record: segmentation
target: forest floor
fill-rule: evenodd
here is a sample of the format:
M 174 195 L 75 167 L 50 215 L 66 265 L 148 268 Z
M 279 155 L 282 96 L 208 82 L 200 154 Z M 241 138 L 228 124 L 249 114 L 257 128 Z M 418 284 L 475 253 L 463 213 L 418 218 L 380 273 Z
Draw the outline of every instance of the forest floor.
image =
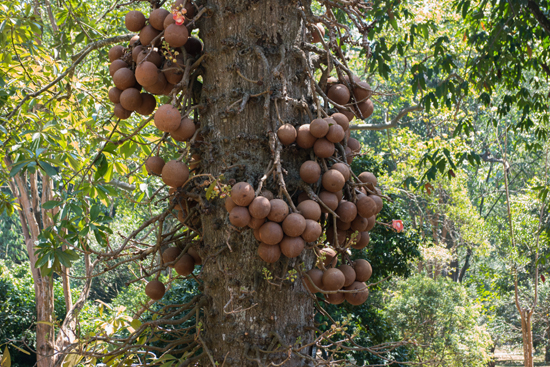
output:
M 523 366 L 523 351 L 517 349 L 513 350 L 507 349 L 497 349 L 494 354 L 496 361 L 496 367 L 518 367 Z M 540 367 L 550 367 L 550 363 L 544 363 L 544 355 L 535 355 L 535 366 Z

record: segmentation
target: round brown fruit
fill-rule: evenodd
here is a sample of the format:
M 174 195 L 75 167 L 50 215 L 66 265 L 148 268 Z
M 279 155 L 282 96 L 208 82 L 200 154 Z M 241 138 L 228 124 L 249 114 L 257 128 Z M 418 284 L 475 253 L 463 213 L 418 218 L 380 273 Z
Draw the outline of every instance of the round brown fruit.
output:
M 199 254 L 197 250 L 195 248 L 191 247 L 192 248 L 189 248 L 187 253 L 194 259 L 195 265 L 202 265 L 202 259 Z
M 163 95 L 165 92 L 168 83 L 164 75 L 164 74 L 160 73 L 160 71 L 157 75 L 157 82 L 151 86 L 144 87 L 145 90 L 150 93 L 156 95 Z
M 120 45 L 115 45 L 117 46 L 114 46 L 109 50 L 108 55 L 110 62 L 112 62 L 117 59 L 121 58 L 124 54 L 124 47 Z
M 162 174 L 162 170 L 165 164 L 165 161 L 159 156 L 151 156 L 146 160 L 145 165 L 146 169 L 149 174 L 152 174 L 160 176 Z
M 372 274 L 372 268 L 369 262 L 363 259 L 358 259 L 353 262 L 353 267 L 356 273 L 356 281 L 361 282 L 365 282 L 369 280 Z
M 231 212 L 232 209 L 236 206 L 237 206 L 234 202 L 231 197 L 228 196 L 225 200 L 225 207 L 227 211 L 227 212 Z
M 166 104 L 161 106 L 160 106 L 154 116 L 154 123 L 157 128 L 162 131 L 171 133 L 177 130 L 180 126 L 181 120 L 181 116 L 179 110 L 170 104 Z
M 289 145 L 295 142 L 297 135 L 296 129 L 290 124 L 285 124 L 278 128 L 277 135 L 279 139 L 283 145 Z
M 169 263 L 174 262 L 181 253 L 182 252 L 180 248 L 178 247 L 168 247 L 167 249 L 163 251 L 162 256 L 163 262 L 165 263 Z M 175 267 L 175 263 L 168 266 L 174 268 Z
M 180 47 L 185 45 L 189 37 L 189 33 L 186 26 L 184 25 L 171 24 L 165 29 L 164 37 L 166 41 L 170 47 L 175 48 Z
M 315 268 L 313 268 L 306 273 L 311 279 L 311 280 L 307 278 L 309 277 L 304 276 L 304 281 L 305 285 L 309 290 L 312 294 L 319 292 L 314 286 L 314 284 L 317 288 L 322 289 L 322 281 L 323 271 L 319 269 Z
M 139 66 L 143 60 L 143 62 L 147 61 L 153 63 L 157 68 L 161 66 L 162 62 L 162 57 L 159 52 L 155 51 L 143 50 L 137 55 L 137 62 Z
M 249 211 L 252 217 L 259 219 L 265 219 L 269 214 L 271 210 L 271 204 L 267 197 L 259 196 L 254 198 L 252 202 L 249 205 Z
M 145 61 L 137 67 L 135 74 L 136 79 L 141 86 L 146 87 L 155 85 L 159 80 L 159 74 L 158 76 L 159 71 L 156 65 L 149 61 Z
M 338 201 L 339 203 L 342 200 L 343 196 L 343 192 L 344 191 L 340 190 L 336 192 L 335 193 L 336 197 L 337 195 Z
M 284 200 L 278 199 L 274 199 L 270 201 L 271 207 L 270 212 L 267 217 L 271 221 L 280 223 L 281 222 L 288 216 L 289 212 L 289 208 L 285 201 Z
M 306 242 L 310 243 L 314 242 L 318 240 L 322 233 L 322 228 L 320 224 L 316 221 L 310 219 L 306 219 L 306 226 L 304 231 L 301 235 L 301 236 Z
M 260 235 L 260 231 L 259 228 L 253 230 L 253 234 L 255 238 L 257 241 L 261 242 L 261 239 L 259 233 Z
M 161 299 L 164 295 L 166 290 L 164 284 L 161 282 L 157 280 L 153 280 L 149 282 L 148 282 L 145 288 L 145 292 L 148 297 L 155 301 L 157 301 Z
M 345 290 L 349 290 L 358 291 L 357 293 L 345 293 L 345 297 L 346 301 L 351 304 L 357 306 L 362 304 L 368 299 L 369 293 L 368 289 L 365 283 L 357 281 L 350 286 L 345 288 Z
M 287 216 L 283 222 L 282 225 L 283 230 L 286 235 L 292 237 L 297 237 L 302 235 L 306 228 L 306 219 L 301 215 L 297 213 L 292 213 Z M 282 248 L 284 254 L 288 257 Z
M 350 223 L 356 218 L 357 214 L 357 208 L 355 204 L 351 202 L 343 200 L 339 203 L 338 209 L 337 207 L 336 214 L 339 216 L 341 221 L 348 223 Z
M 142 28 L 139 34 L 141 43 L 143 45 L 149 45 L 160 33 L 160 31 L 156 29 L 149 24 Z M 160 45 L 160 39 L 157 39 L 156 43 L 155 41 L 155 46 Z
M 347 119 L 351 122 L 355 117 L 355 113 L 351 111 L 347 108 L 337 108 L 338 112 L 346 116 Z
M 367 118 L 371 116 L 374 110 L 373 102 L 369 99 L 368 100 L 358 103 L 357 106 L 359 109 L 362 115 L 363 119 Z
M 371 190 L 375 189 L 373 188 L 378 185 L 377 179 L 375 175 L 373 173 L 369 172 L 362 172 L 358 177 L 359 180 L 364 183 L 368 183 L 367 187 L 368 186 Z
M 134 72 L 128 68 L 121 68 L 115 72 L 113 76 L 113 80 L 115 85 L 118 89 L 123 90 L 133 87 L 136 83 L 136 78 L 135 80 Z
M 129 88 L 121 92 L 120 99 L 120 103 L 126 110 L 131 111 L 135 111 L 141 106 L 142 102 L 142 98 L 141 94 L 139 90 L 134 88 Z
M 248 210 L 246 207 L 236 206 L 231 211 L 229 215 L 229 219 L 231 223 L 232 224 L 237 227 L 241 228 L 247 226 L 249 223 L 251 218 Z
M 357 211 L 360 216 L 364 218 L 368 218 L 372 216 L 376 213 L 377 206 L 375 202 L 371 197 L 367 196 L 362 196 L 359 200 L 358 199 L 356 204 L 357 208 Z
M 377 208 L 375 214 L 381 213 L 380 212 L 383 208 L 383 201 L 381 197 L 377 195 L 370 195 L 370 196 L 376 204 Z
M 341 84 L 334 84 L 329 90 L 327 95 L 329 99 L 336 103 L 336 104 L 343 105 L 347 104 L 350 99 L 350 93 L 348 89 L 345 85 Z
M 296 141 L 297 145 L 304 149 L 308 149 L 313 147 L 317 139 L 310 133 L 310 125 L 308 124 L 304 124 L 306 125 L 302 125 L 298 128 Z
M 182 80 L 184 73 L 176 64 L 170 61 L 166 63 L 165 64 L 162 71 L 166 78 L 169 83 L 173 84 L 177 84 Z
M 343 230 L 337 228 L 337 233 L 336 231 L 337 239 L 338 243 L 335 243 L 334 231 L 332 226 L 329 226 L 326 230 L 326 237 L 330 244 L 336 247 L 343 245 L 345 241 L 347 236 L 347 231 Z
M 353 153 L 350 148 L 346 146 L 345 151 L 346 158 L 346 162 L 349 164 L 351 164 L 353 160 Z
M 174 267 L 177 273 L 182 276 L 186 276 L 190 275 L 193 271 L 194 270 L 195 262 L 192 256 L 187 253 L 186 253 L 177 261 Z
M 342 288 L 345 282 L 345 275 L 339 269 L 335 268 L 331 268 L 326 270 L 323 274 L 322 280 L 323 284 L 323 290 L 332 291 L 338 290 Z
M 128 30 L 132 32 L 136 32 L 140 31 L 144 26 L 145 28 L 146 19 L 144 15 L 139 11 L 129 11 L 125 16 L 125 25 Z
M 141 106 L 135 111 L 138 113 L 143 116 L 152 114 L 153 113 L 156 107 L 156 100 L 154 96 L 150 94 L 146 93 L 141 94 L 142 98 L 142 102 Z
M 323 257 L 324 255 L 324 261 L 323 261 L 325 268 L 332 267 L 336 266 L 337 260 L 337 252 L 332 249 L 328 247 L 327 247 L 320 250 L 320 256 Z
M 266 221 L 265 218 L 257 218 L 251 217 L 250 222 L 249 220 L 248 227 L 249 227 L 253 229 L 259 229 L 265 222 Z
M 247 206 L 254 200 L 255 196 L 254 190 L 252 186 L 246 182 L 237 182 L 232 188 L 231 193 L 231 197 L 235 203 L 240 206 Z
M 319 195 L 319 199 L 328 207 L 332 210 L 334 211 L 337 209 L 339 201 L 337 196 L 333 193 L 326 191 L 321 191 Z M 323 213 L 329 212 L 322 206 L 321 205 L 321 209 Z
M 372 90 L 370 86 L 367 82 L 361 81 L 357 82 L 356 81 L 356 86 L 353 90 L 354 95 L 357 102 L 363 101 L 364 100 L 370 98 L 372 94 Z
M 310 124 L 310 134 L 317 138 L 323 138 L 329 131 L 329 125 L 327 121 L 323 119 L 319 118 L 313 120 Z
M 338 293 L 325 294 L 326 299 L 328 303 L 337 305 L 343 303 L 345 300 L 345 295 L 342 293 L 338 292 Z
M 171 133 L 171 135 L 176 141 L 180 141 L 181 142 L 189 140 L 194 134 L 196 130 L 195 125 L 193 120 L 189 118 L 183 118 L 180 123 L 180 124 L 179 128 L 175 131 Z
M 192 56 L 196 56 L 200 54 L 203 50 L 203 46 L 202 42 L 198 39 L 194 37 L 190 36 L 184 46 L 186 52 Z
M 135 47 L 134 47 L 132 51 L 132 60 L 137 63 L 138 57 L 144 49 L 144 47 L 140 45 L 139 45 Z
M 344 274 L 345 278 L 344 288 L 345 287 L 347 287 L 354 283 L 356 278 L 356 274 L 354 269 L 350 265 L 344 264 L 339 266 L 337 269 L 339 269 Z
M 348 117 L 345 116 L 347 115 L 340 113 L 334 113 L 334 114 L 330 116 L 336 121 L 336 123 L 342 127 L 344 131 L 345 131 L 349 129 L 349 121 Z
M 354 138 L 350 138 L 349 140 L 348 138 L 348 146 L 351 150 L 352 152 L 357 153 L 361 151 L 361 146 L 359 142 Z
M 149 18 L 149 23 L 157 30 L 161 31 L 164 29 L 163 22 L 164 24 L 164 19 L 171 13 L 166 10 L 161 8 L 156 8 L 158 9 L 153 10 L 150 15 Z
M 367 218 L 368 222 L 368 225 L 366 231 L 371 231 L 374 227 L 376 224 L 376 216 L 374 215 L 372 216 Z
M 320 165 L 316 162 L 311 160 L 303 163 L 300 168 L 300 176 L 303 181 L 309 184 L 315 183 L 319 180 L 321 173 L 321 169 Z
M 321 214 L 321 210 L 320 205 L 316 202 L 312 200 L 305 200 L 298 205 L 297 208 L 300 212 L 304 218 L 309 219 L 316 221 L 320 220 Z
M 136 47 L 138 42 L 139 42 L 139 35 L 135 35 L 130 39 L 129 43 L 129 46 L 132 47 Z
M 347 182 L 350 178 L 350 170 L 348 166 L 346 164 L 342 163 L 336 163 L 332 165 L 331 168 L 332 169 L 338 170 L 344 177 Z
M 324 173 L 322 177 L 322 185 L 324 189 L 330 192 L 335 193 L 341 190 L 344 186 L 346 182 L 344 176 L 337 170 L 331 169 Z
M 113 103 L 116 103 L 114 104 L 120 103 L 120 96 L 122 92 L 122 91 L 115 87 L 111 87 L 108 93 L 109 100 Z
M 132 112 L 125 109 L 124 109 L 120 103 L 117 103 L 114 108 L 114 115 L 118 118 L 123 120 L 128 118 L 131 116 Z
M 345 132 L 343 128 L 338 124 L 334 124 L 329 127 L 329 130 L 326 136 L 327 140 L 333 143 L 338 143 L 344 140 L 345 134 Z
M 363 248 L 367 247 L 370 241 L 370 237 L 369 232 L 363 231 L 358 233 L 360 234 L 360 235 L 358 239 L 354 245 L 352 245 L 353 248 L 359 250 L 363 249 Z
M 291 237 L 285 236 L 280 244 L 280 250 L 286 257 L 290 258 L 294 258 L 299 256 L 303 250 L 305 246 L 304 240 L 300 237 Z
M 339 219 L 338 218 L 336 222 L 338 230 L 342 230 L 346 231 L 351 228 L 351 223 L 347 222 L 343 222 L 343 221 Z
M 366 229 L 368 225 L 368 220 L 359 215 L 357 215 L 355 219 L 352 221 L 351 225 L 351 229 L 354 231 L 364 232 Z
M 325 30 L 321 22 L 313 26 L 312 37 L 312 43 L 316 43 L 321 42 L 321 41 L 325 34 Z
M 166 17 L 163 22 L 163 27 L 165 31 L 167 27 L 172 24 L 175 24 L 175 20 L 172 15 L 171 17 L 170 15 Z
M 314 144 L 314 147 L 313 147 L 315 155 L 321 158 L 327 158 L 333 155 L 335 150 L 335 147 L 333 143 L 324 138 L 320 138 L 322 139 L 318 139 Z
M 274 263 L 279 260 L 279 259 L 281 255 L 281 250 L 279 246 L 280 245 L 269 245 L 261 242 L 258 248 L 258 254 L 260 258 L 264 261 L 268 263 Z
M 263 189 L 260 194 L 260 196 L 266 197 L 269 200 L 273 200 L 274 198 L 274 196 L 272 192 L 266 189 Z
M 161 176 L 164 183 L 168 186 L 177 188 L 182 186 L 188 180 L 189 176 L 189 170 L 187 166 L 183 163 L 175 160 L 171 160 L 164 165 Z
M 278 223 L 272 222 L 267 222 L 259 228 L 259 232 L 260 238 L 262 242 L 268 245 L 276 245 L 283 239 L 284 235 L 283 231 L 281 227 Z

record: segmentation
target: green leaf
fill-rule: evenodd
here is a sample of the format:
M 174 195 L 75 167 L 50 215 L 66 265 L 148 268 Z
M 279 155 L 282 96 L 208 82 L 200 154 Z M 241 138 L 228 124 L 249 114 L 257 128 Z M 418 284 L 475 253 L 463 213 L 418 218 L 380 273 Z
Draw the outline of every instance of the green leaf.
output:
M 38 163 L 41 168 L 44 170 L 49 177 L 57 175 L 57 172 L 54 167 L 52 167 L 49 163 L 39 160 Z
M 40 206 L 44 209 L 48 210 L 58 206 L 62 204 L 62 201 L 59 201 L 53 200 L 51 201 L 46 202 Z

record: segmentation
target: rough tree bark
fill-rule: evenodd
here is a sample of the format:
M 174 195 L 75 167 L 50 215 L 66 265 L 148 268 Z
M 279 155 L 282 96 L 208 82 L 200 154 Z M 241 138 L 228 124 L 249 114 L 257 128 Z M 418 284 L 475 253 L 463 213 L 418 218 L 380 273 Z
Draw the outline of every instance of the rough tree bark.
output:
M 209 0 L 204 4 L 214 10 L 212 16 L 200 21 L 199 28 L 208 56 L 201 99 L 207 106 L 201 115 L 201 124 L 206 143 L 201 149 L 202 161 L 213 175 L 224 174 L 226 178 L 249 182 L 256 187 L 273 157 L 269 136 L 282 122 L 278 120 L 275 102 L 283 122 L 298 123 L 309 122 L 305 111 L 293 107 L 283 101 L 286 96 L 297 99 L 308 95 L 309 87 L 301 57 L 294 49 L 302 40 L 305 33 L 295 2 L 274 0 L 254 1 L 235 1 Z M 294 356 L 265 354 L 257 351 L 273 349 L 280 345 L 298 345 L 312 342 L 314 312 L 313 301 L 299 280 L 279 286 L 270 284 L 264 275 L 264 268 L 272 275 L 271 283 L 282 283 L 277 277 L 286 274 L 285 270 L 305 264 L 308 270 L 314 263 L 313 251 L 305 251 L 301 257 L 269 265 L 257 257 L 257 243 L 250 228 L 238 231 L 226 224 L 227 213 L 223 207 L 212 206 L 202 217 L 204 246 L 200 251 L 205 261 L 203 270 L 204 294 L 211 299 L 202 321 L 204 328 L 203 340 L 215 360 L 228 366 L 258 366 L 258 361 L 278 363 L 284 362 L 284 366 L 301 366 L 312 365 L 306 359 Z M 282 166 L 287 172 L 285 179 L 290 193 L 294 193 L 299 179 L 299 166 L 306 159 L 303 151 L 285 147 L 282 156 Z M 279 189 L 270 177 L 265 183 L 276 196 Z M 235 103 L 234 110 L 239 110 L 241 97 L 244 101 L 242 112 L 228 113 L 227 107 Z M 304 355 L 311 354 L 312 350 L 303 350 Z

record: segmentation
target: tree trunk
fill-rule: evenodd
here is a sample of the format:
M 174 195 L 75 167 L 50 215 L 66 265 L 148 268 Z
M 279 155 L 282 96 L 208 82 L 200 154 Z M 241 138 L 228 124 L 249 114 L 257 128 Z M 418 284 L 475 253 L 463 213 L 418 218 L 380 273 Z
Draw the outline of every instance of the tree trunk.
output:
M 528 309 L 522 309 L 520 313 L 521 318 L 522 332 L 523 345 L 524 359 L 524 367 L 534 367 L 533 360 L 534 351 L 533 348 L 533 342 L 531 324 L 531 320 L 532 312 Z
M 277 117 L 276 102 L 281 120 L 294 124 L 310 122 L 305 112 L 284 101 L 285 97 L 300 99 L 308 93 L 307 71 L 299 53 L 292 48 L 302 40 L 304 30 L 295 2 L 275 0 L 226 2 L 219 0 L 211 0 L 205 5 L 214 9 L 212 16 L 200 21 L 199 28 L 208 56 L 202 91 L 202 102 L 207 106 L 201 113 L 202 133 L 208 143 L 200 147 L 202 162 L 214 176 L 224 174 L 225 178 L 248 182 L 256 188 L 274 155 L 272 134 L 281 123 Z M 227 214 L 222 201 L 218 199 L 202 217 L 204 247 L 200 249 L 204 262 L 202 277 L 205 295 L 210 299 L 202 320 L 204 326 L 202 337 L 215 362 L 229 366 L 254 366 L 272 363 L 282 363 L 286 366 L 306 366 L 311 364 L 305 358 L 312 353 L 309 347 L 301 351 L 302 357 L 285 353 L 262 353 L 258 351 L 287 349 L 309 343 L 313 340 L 314 304 L 300 280 L 281 282 L 288 270 L 304 264 L 306 269 L 313 267 L 314 257 L 313 251 L 304 251 L 300 257 L 290 260 L 283 257 L 274 264 L 266 264 L 257 255 L 258 244 L 249 228 L 238 231 L 228 225 Z M 283 150 L 281 158 L 288 190 L 291 194 L 295 192 L 299 181 L 299 167 L 306 158 L 305 151 L 287 147 Z M 270 176 L 263 185 L 277 195 L 279 188 Z M 233 105 L 234 113 L 228 112 L 228 106 Z M 245 80 L 237 71 L 247 78 L 257 83 Z M 280 287 L 269 283 L 283 283 Z M 240 113 L 241 97 L 244 102 Z

